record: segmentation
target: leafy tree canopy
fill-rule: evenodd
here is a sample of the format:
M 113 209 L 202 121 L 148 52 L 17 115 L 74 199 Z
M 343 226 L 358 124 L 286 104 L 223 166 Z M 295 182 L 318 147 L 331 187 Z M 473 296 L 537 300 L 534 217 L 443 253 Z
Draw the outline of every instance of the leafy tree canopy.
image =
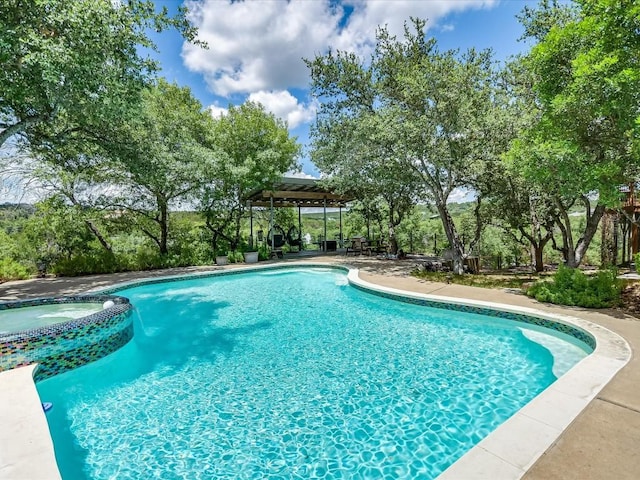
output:
M 246 209 L 246 196 L 254 190 L 268 186 L 287 171 L 295 168 L 297 159 L 300 153 L 300 147 L 295 138 L 289 136 L 288 128 L 284 122 L 265 110 L 261 104 L 248 101 L 239 106 L 229 106 L 228 113 L 215 120 L 212 132 L 215 145 L 220 156 L 213 173 L 201 196 L 200 209 L 205 215 L 207 228 L 212 232 L 212 245 L 214 250 L 219 249 L 219 240 L 223 240 L 233 251 L 239 246 L 241 221 Z
M 565 194 L 579 194 L 597 190 L 603 202 L 613 205 L 619 201 L 618 186 L 637 177 L 640 164 L 637 153 L 640 139 L 640 59 L 640 5 L 631 0 L 578 0 L 573 7 L 562 7 L 556 3 L 542 2 L 538 11 L 525 11 L 523 20 L 530 28 L 543 18 L 547 18 L 547 28 L 536 34 L 540 41 L 532 50 L 525 63 L 537 79 L 535 89 L 543 110 L 542 117 L 526 141 L 528 151 L 534 145 L 535 160 L 531 162 L 531 174 L 546 183 L 545 175 L 552 175 L 565 190 Z
M 147 34 L 149 27 L 160 31 L 167 28 L 177 28 L 189 41 L 195 41 L 195 31 L 185 19 L 186 10 L 181 7 L 176 17 L 170 17 L 166 9 L 156 12 L 153 2 L 146 0 L 129 0 L 125 2 L 115 2 L 107 0 L 6 0 L 0 3 L 0 83 L 0 146 L 13 137 L 33 144 L 43 140 L 43 136 L 54 138 L 72 130 L 100 128 L 101 124 L 118 118 L 118 113 L 137 100 L 139 92 L 147 84 L 157 69 L 157 64 L 143 54 L 144 48 L 155 48 Z M 47 130 L 38 129 L 46 124 Z
M 315 156 L 326 173 L 344 176 L 349 165 L 366 173 L 366 179 L 377 177 L 376 188 L 406 198 L 418 197 L 435 203 L 453 251 L 455 272 L 461 273 L 464 248 L 447 208 L 448 197 L 457 187 L 473 187 L 490 169 L 491 163 L 498 160 L 498 152 L 506 148 L 511 130 L 500 108 L 504 98 L 496 93 L 496 77 L 489 52 L 438 51 L 435 40 L 424 37 L 425 21 L 414 19 L 401 40 L 391 35 L 383 28 L 378 31 L 375 51 L 370 62 L 365 62 L 352 54 L 344 52 L 331 53 L 307 62 L 311 72 L 313 93 L 321 102 L 316 126 L 313 132 Z M 417 186 L 408 196 L 402 190 L 408 185 Z

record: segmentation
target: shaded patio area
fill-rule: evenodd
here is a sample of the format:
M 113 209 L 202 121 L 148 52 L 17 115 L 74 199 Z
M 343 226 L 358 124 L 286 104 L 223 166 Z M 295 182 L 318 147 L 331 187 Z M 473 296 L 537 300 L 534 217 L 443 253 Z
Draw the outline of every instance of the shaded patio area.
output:
M 253 207 L 265 207 L 270 209 L 269 231 L 267 240 L 272 247 L 278 243 L 274 240 L 275 228 L 273 210 L 277 208 L 298 208 L 298 214 L 297 243 L 301 245 L 302 241 L 300 236 L 302 231 L 301 208 L 323 208 L 324 220 L 324 229 L 323 240 L 320 244 L 320 248 L 325 252 L 335 251 L 339 248 L 343 248 L 342 219 L 342 209 L 346 207 L 348 202 L 354 200 L 353 196 L 337 193 L 323 186 L 319 180 L 288 177 L 283 177 L 268 188 L 261 189 L 251 193 L 246 199 L 250 209 L 250 239 L 252 246 L 254 241 L 253 216 Z M 339 208 L 339 227 L 340 231 L 338 240 L 329 240 L 327 236 L 327 208 Z M 282 232 L 283 237 L 286 232 Z

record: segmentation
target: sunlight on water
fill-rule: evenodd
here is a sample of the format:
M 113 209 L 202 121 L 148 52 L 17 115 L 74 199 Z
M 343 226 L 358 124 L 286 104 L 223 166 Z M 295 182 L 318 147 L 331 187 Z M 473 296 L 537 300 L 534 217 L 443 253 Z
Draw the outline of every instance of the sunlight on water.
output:
M 136 304 L 134 341 L 107 358 L 37 384 L 43 401 L 54 401 L 55 408 L 47 414 L 64 479 L 103 479 L 180 478 L 197 479 L 306 479 L 433 478 L 555 380 L 553 356 L 576 363 L 588 353 L 550 334 L 530 331 L 518 323 L 479 315 L 416 306 L 374 296 L 348 286 L 344 272 L 295 269 L 278 271 L 278 275 L 242 274 L 143 286 L 118 292 Z

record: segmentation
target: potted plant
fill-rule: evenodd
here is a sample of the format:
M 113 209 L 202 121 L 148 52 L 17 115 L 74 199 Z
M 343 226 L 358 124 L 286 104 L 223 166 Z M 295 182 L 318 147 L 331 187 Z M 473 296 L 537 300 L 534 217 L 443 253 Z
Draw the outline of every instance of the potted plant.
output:
M 258 251 L 256 250 L 249 250 L 244 252 L 244 259 L 245 263 L 257 263 L 258 261 Z
M 247 246 L 244 252 L 244 259 L 245 263 L 257 263 L 259 259 L 258 249 L 254 242 L 253 237 L 249 237 Z M 260 238 L 261 230 L 258 233 L 258 238 Z
M 215 263 L 220 266 L 227 265 L 229 262 L 228 253 L 225 251 L 217 251 L 215 259 Z

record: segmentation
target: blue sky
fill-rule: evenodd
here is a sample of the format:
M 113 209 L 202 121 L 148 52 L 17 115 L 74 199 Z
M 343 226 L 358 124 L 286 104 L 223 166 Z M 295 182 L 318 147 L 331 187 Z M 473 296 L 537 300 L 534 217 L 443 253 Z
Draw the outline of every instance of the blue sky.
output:
M 377 25 L 386 24 L 391 32 L 401 35 L 404 22 L 412 16 L 429 19 L 427 34 L 436 38 L 440 49 L 492 48 L 498 61 L 527 49 L 527 43 L 517 41 L 523 30 L 515 17 L 526 5 L 535 6 L 538 0 L 273 0 L 234 2 L 225 0 L 185 0 L 192 13 L 191 20 L 199 29 L 200 35 L 210 46 L 205 50 L 186 44 L 175 32 L 165 32 L 153 36 L 160 52 L 154 55 L 162 65 L 162 76 L 183 86 L 189 86 L 196 97 L 217 116 L 230 104 L 239 104 L 248 99 L 261 102 L 267 109 L 288 122 L 291 132 L 304 146 L 308 144 L 309 127 L 314 117 L 315 107 L 308 91 L 308 73 L 302 59 L 325 53 L 329 48 L 352 51 L 366 57 L 371 53 Z M 320 173 L 306 157 L 301 160 L 303 174 L 316 177 Z M 181 2 L 177 0 L 159 0 L 155 3 L 174 11 Z

